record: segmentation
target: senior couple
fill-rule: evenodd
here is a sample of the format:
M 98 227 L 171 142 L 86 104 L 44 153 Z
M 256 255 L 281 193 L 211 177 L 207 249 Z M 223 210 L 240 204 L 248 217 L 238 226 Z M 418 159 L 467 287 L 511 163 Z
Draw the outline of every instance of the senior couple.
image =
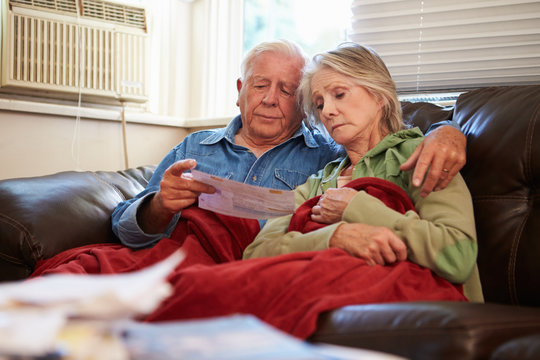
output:
M 147 249 L 172 236 L 183 216 L 195 205 L 200 194 L 215 192 L 212 187 L 192 179 L 188 170 L 195 168 L 214 175 L 254 185 L 295 191 L 297 213 L 266 222 L 244 251 L 242 261 L 183 270 L 170 277 L 175 292 L 147 321 L 213 316 L 241 312 L 251 313 L 299 337 L 306 337 L 313 331 L 317 314 L 335 307 L 354 303 L 405 300 L 462 300 L 483 301 L 476 266 L 477 247 L 471 197 L 459 172 L 465 161 L 465 137 L 454 125 L 442 124 L 424 137 L 418 129 L 410 129 L 403 123 L 394 83 L 384 63 L 373 50 L 356 44 L 347 43 L 307 60 L 299 47 L 287 40 L 259 44 L 246 55 L 241 67 L 241 78 L 237 80 L 239 115 L 222 129 L 200 131 L 189 135 L 162 160 L 145 190 L 132 199 L 119 204 L 113 214 L 113 230 L 123 244 L 132 249 Z M 322 123 L 332 140 L 320 133 L 315 126 Z M 324 299 L 324 294 L 330 297 L 314 306 L 312 298 Z M 403 283 L 417 281 L 404 291 Z

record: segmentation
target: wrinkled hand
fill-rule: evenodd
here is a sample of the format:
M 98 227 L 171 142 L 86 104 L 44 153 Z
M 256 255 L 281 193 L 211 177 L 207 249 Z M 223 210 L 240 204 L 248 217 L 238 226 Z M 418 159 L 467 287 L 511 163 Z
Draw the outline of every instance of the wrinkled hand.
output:
M 331 224 L 341 221 L 343 213 L 348 204 L 357 193 L 355 189 L 344 187 L 346 188 L 336 188 L 328 189 L 320 198 L 318 204 L 313 207 L 311 218 L 312 220 L 320 223 Z
M 436 191 L 445 188 L 453 178 L 465 164 L 466 160 L 466 138 L 464 134 L 454 127 L 444 125 L 430 132 L 405 163 L 401 165 L 400 170 L 405 171 L 415 168 L 413 175 L 413 185 L 418 187 L 422 184 L 421 192 L 421 196 L 425 197 L 434 190 Z M 426 174 L 429 167 L 429 172 Z
M 184 173 L 196 166 L 196 161 L 191 159 L 177 161 L 166 170 L 160 183 L 160 188 L 150 201 L 142 204 L 137 214 L 137 220 L 141 228 L 147 233 L 158 233 L 164 230 L 174 215 L 174 214 L 195 203 L 201 193 L 215 193 L 215 188 L 211 186 L 197 181 L 193 179 L 191 173 Z
M 215 193 L 215 188 L 209 185 L 200 182 L 193 179 L 191 173 L 184 172 L 191 169 L 196 166 L 196 161 L 191 159 L 179 161 L 172 165 L 165 171 L 160 184 L 160 189 L 156 194 L 154 198 L 159 200 L 164 209 L 173 214 L 195 203 L 201 193 Z
M 406 260 L 407 256 L 407 249 L 404 242 L 388 228 L 368 225 L 359 223 L 354 223 L 350 224 L 340 224 L 330 240 L 329 246 L 343 249 L 351 255 L 362 259 L 370 266 L 377 265 L 385 265 Z

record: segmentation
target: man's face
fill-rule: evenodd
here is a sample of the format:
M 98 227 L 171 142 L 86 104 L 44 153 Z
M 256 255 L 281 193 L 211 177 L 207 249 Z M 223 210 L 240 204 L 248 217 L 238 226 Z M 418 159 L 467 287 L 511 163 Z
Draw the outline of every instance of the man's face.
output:
M 298 108 L 297 104 L 296 91 L 301 78 L 301 71 L 304 64 L 301 58 L 291 58 L 277 53 L 265 52 L 253 60 L 251 71 L 243 82 L 238 80 L 237 86 L 239 93 L 237 104 L 240 108 L 242 119 L 244 135 L 248 137 L 254 144 L 269 145 L 277 145 L 290 138 L 300 125 L 303 118 L 302 112 Z

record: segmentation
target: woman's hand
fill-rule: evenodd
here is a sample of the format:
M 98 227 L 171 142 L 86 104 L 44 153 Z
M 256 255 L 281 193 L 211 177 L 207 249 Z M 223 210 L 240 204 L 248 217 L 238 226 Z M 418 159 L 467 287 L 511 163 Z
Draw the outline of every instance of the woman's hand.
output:
M 406 260 L 407 256 L 407 248 L 404 242 L 388 228 L 368 225 L 359 223 L 345 224 L 339 225 L 329 242 L 329 246 L 340 248 L 352 255 L 362 259 L 370 266 L 377 265 L 385 265 Z
M 336 188 L 328 189 L 320 198 L 318 204 L 313 207 L 311 218 L 312 220 L 320 223 L 331 224 L 341 221 L 343 213 L 348 204 L 357 193 L 355 189 L 344 187 L 346 188 Z

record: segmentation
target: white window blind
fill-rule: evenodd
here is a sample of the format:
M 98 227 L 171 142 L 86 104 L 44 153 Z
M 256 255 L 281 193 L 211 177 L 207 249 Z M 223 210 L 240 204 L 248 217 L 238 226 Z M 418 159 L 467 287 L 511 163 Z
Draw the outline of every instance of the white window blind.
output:
M 496 85 L 540 84 L 540 1 L 480 0 L 354 0 L 352 4 L 352 28 L 349 37 L 352 41 L 372 47 L 380 54 L 388 66 L 400 93 L 410 93 L 464 90 L 477 87 Z

